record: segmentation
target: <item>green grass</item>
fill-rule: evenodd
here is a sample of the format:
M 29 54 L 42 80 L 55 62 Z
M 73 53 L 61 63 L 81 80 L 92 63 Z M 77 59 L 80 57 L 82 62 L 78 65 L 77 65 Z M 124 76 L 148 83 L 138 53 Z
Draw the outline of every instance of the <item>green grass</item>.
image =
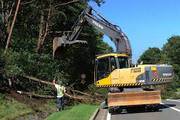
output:
M 97 107 L 98 106 L 93 105 L 81 104 L 77 105 L 72 107 L 72 108 L 62 111 L 51 114 L 47 119 L 48 120 L 89 120 L 89 119 L 91 116 L 95 111 Z
M 2 96 L 4 95 L 0 94 L 0 116 L 1 120 L 5 120 L 14 119 L 18 117 L 19 116 L 32 112 L 32 110 L 25 105 L 16 101 L 12 99 L 13 100 L 7 100 Z
M 177 92 L 180 92 L 180 88 L 177 88 Z

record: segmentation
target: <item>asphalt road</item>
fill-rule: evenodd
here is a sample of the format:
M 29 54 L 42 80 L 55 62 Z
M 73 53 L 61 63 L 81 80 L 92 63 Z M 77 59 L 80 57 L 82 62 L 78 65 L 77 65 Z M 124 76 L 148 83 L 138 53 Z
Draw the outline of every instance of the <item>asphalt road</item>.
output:
M 118 112 L 111 114 L 107 112 L 106 111 L 107 115 L 106 113 L 106 119 L 104 120 L 180 120 L 180 100 L 165 100 L 167 101 L 163 101 L 163 102 L 160 106 L 159 105 L 160 109 L 158 112 L 146 111 L 142 109 L 133 108 L 133 109 L 128 111 L 124 111 L 123 113 Z

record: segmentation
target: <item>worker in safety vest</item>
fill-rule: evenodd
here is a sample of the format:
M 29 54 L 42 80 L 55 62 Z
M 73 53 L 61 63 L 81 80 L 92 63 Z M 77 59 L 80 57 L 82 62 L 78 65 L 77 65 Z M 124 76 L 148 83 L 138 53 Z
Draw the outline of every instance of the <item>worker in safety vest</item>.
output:
M 62 83 L 57 84 L 55 79 L 54 81 L 53 79 L 53 84 L 55 87 L 57 91 L 57 111 L 60 111 L 64 109 L 64 95 L 66 91 L 64 86 L 62 86 Z

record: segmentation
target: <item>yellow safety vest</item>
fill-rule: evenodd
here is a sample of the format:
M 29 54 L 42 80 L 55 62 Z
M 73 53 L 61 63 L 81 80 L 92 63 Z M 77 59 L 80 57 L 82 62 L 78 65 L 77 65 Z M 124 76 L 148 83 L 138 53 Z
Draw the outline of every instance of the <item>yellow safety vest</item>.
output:
M 63 97 L 64 96 L 65 88 L 66 87 L 56 84 L 55 85 L 55 86 L 57 90 L 57 97 Z

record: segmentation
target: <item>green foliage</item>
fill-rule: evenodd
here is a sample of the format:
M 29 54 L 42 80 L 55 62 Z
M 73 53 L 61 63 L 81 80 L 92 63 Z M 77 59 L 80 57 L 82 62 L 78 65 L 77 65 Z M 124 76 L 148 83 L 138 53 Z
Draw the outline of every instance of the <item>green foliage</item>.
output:
M 73 107 L 70 109 L 65 110 L 60 112 L 57 112 L 51 115 L 46 119 L 49 120 L 57 120 L 61 119 L 62 120 L 66 120 L 68 117 L 68 120 L 77 120 L 81 119 L 82 120 L 86 120 L 90 119 L 90 118 L 93 113 L 97 108 L 98 107 L 94 105 L 80 104 L 78 105 L 77 105 Z
M 91 84 L 88 86 L 88 90 L 92 92 L 93 93 L 97 93 L 104 96 L 105 98 L 108 92 L 108 89 L 106 88 L 98 88 L 94 85 L 96 84 Z
M 4 70 L 4 75 L 7 77 L 13 77 L 17 75 L 19 75 L 23 73 L 22 69 L 16 64 L 17 60 L 18 62 L 19 60 L 20 55 L 17 53 L 10 54 L 13 52 L 9 51 L 6 55 L 2 54 L 1 56 L 4 61 L 5 61 Z
M 61 52 L 63 53 L 59 58 L 53 59 L 52 52 L 52 41 L 55 36 L 61 36 L 61 34 L 53 34 L 57 31 L 69 31 L 74 23 L 77 19 L 79 15 L 86 5 L 84 2 L 78 2 L 66 5 L 59 5 L 63 3 L 69 2 L 69 0 L 65 0 L 61 1 L 57 0 L 33 1 L 23 0 L 21 5 L 13 31 L 11 44 L 10 48 L 4 56 L 3 52 L 3 48 L 0 57 L 0 67 L 3 72 L 1 76 L 5 83 L 8 79 L 12 79 L 15 83 L 15 89 L 45 94 L 52 94 L 52 89 L 50 86 L 42 85 L 36 82 L 33 82 L 22 77 L 22 76 L 26 75 L 36 77 L 43 80 L 52 81 L 55 77 L 58 81 L 62 81 L 65 85 L 69 85 L 74 86 L 75 89 L 86 89 L 89 84 L 93 83 L 93 73 L 94 67 L 92 63 L 94 59 L 96 54 L 105 53 L 112 51 L 112 48 L 102 41 L 102 35 L 98 32 L 92 27 L 86 25 L 82 31 L 83 34 L 80 35 L 78 39 L 87 40 L 89 44 L 85 45 L 77 44 L 66 48 Z M 41 25 L 41 16 L 43 16 L 44 22 L 48 22 L 49 27 L 48 29 L 48 33 L 45 39 L 41 54 L 36 53 L 37 42 Z M 4 8 L 0 8 L 3 12 L 3 10 L 8 13 L 11 9 L 14 1 L 10 0 L 4 4 Z M 86 74 L 85 84 L 80 87 L 80 83 L 81 79 L 80 77 L 81 73 Z M 0 25 L 4 25 L 3 31 L 6 32 L 7 30 L 7 23 L 2 21 Z M 99 4 L 103 2 L 102 0 L 92 0 Z M 50 8 L 50 17 L 48 20 L 48 12 Z M 11 21 L 14 14 L 13 12 L 12 15 L 9 19 Z M 1 11 L 1 15 L 3 14 Z
M 173 65 L 174 67 L 175 72 L 179 75 L 180 75 L 180 58 L 179 60 L 180 56 L 180 36 L 174 36 L 168 39 L 168 43 L 167 43 L 163 46 L 163 50 L 165 57 L 165 59 L 168 63 Z
M 7 77 L 20 76 L 25 75 L 29 75 L 36 76 L 41 78 L 48 79 L 46 78 L 52 79 L 54 78 L 54 74 L 57 74 L 58 71 L 59 73 L 61 69 L 59 69 L 60 67 L 60 62 L 58 65 L 57 60 L 53 60 L 51 55 L 45 54 L 41 54 L 41 56 L 38 55 L 40 54 L 34 53 L 30 53 L 25 51 L 23 52 L 17 52 L 10 50 L 4 55 L 2 55 L 2 59 L 3 58 L 5 62 L 4 71 L 5 69 L 5 74 Z
M 171 92 L 175 92 L 174 93 L 173 97 L 176 98 L 180 98 L 180 94 L 178 94 L 180 93 L 176 94 L 177 91 L 180 87 L 180 61 L 179 62 L 180 54 L 180 36 L 172 36 L 172 37 L 168 39 L 168 41 L 163 47 L 163 53 L 165 57 L 165 62 L 170 64 L 172 65 L 174 69 L 175 75 L 173 83 L 168 86 L 168 90 L 166 91 L 170 92 L 173 91 Z
M 138 64 L 139 63 L 142 61 L 143 61 L 143 64 L 154 64 L 161 63 L 162 55 L 162 51 L 158 48 L 153 47 L 155 48 L 150 48 L 143 53 L 138 60 Z

